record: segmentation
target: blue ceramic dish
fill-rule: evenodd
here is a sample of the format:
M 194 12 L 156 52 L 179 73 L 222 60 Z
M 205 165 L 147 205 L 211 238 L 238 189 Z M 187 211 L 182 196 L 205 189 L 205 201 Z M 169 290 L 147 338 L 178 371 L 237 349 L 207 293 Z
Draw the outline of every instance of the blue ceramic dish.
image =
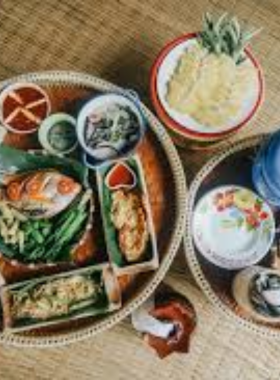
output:
M 278 131 L 269 138 L 263 145 L 260 149 L 258 154 L 254 162 L 252 173 L 252 179 L 256 189 L 269 203 L 275 206 L 280 207 L 280 131 Z
M 280 197 L 280 130 L 274 134 L 272 136 L 269 140 L 267 145 L 263 159 L 263 173 L 266 180 L 268 182 L 271 184 L 271 188 L 273 188 L 275 193 L 278 193 Z
M 253 183 L 257 191 L 262 197 L 264 199 L 271 205 L 273 206 L 280 207 L 280 196 L 275 195 L 271 188 L 266 181 L 263 175 L 261 162 L 255 162 L 252 168 L 252 177 Z

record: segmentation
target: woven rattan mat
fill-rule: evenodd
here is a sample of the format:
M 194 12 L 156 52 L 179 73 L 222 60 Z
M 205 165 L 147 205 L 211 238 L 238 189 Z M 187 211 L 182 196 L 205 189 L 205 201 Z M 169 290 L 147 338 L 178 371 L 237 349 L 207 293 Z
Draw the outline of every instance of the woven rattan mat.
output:
M 245 0 L 241 1 L 211 0 L 61 0 L 5 0 L 0 3 L 0 79 L 26 72 L 53 69 L 80 70 L 100 76 L 123 86 L 136 89 L 148 103 L 148 80 L 150 66 L 160 48 L 169 40 L 185 32 L 199 29 L 200 16 L 205 10 L 232 11 L 256 26 L 264 26 L 264 30 L 255 42 L 254 49 L 264 68 L 266 79 L 266 101 L 259 115 L 251 125 L 250 134 L 273 129 L 280 118 L 280 21 L 280 4 L 278 0 Z M 43 379 L 143 379 L 252 380 L 280 379 L 280 342 L 262 339 L 229 323 L 224 317 L 217 313 L 193 284 L 191 277 L 187 275 L 181 253 L 167 280 L 181 291 L 188 295 L 195 305 L 198 315 L 198 328 L 193 338 L 190 355 L 172 356 L 161 363 L 145 346 L 127 322 L 95 338 L 66 347 L 43 350 L 0 347 L 0 380 Z M 181 155 L 184 162 L 188 181 L 210 154 L 200 153 L 192 154 L 181 151 Z

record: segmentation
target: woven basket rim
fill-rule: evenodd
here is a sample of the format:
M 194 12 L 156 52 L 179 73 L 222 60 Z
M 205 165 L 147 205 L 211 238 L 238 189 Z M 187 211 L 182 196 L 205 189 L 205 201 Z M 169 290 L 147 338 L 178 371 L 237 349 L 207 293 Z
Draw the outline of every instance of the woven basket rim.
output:
M 260 134 L 229 143 L 207 162 L 199 171 L 190 185 L 188 198 L 186 216 L 187 214 L 185 232 L 183 240 L 185 256 L 191 271 L 196 281 L 208 299 L 222 315 L 227 317 L 233 323 L 245 329 L 267 338 L 280 338 L 280 332 L 268 326 L 258 324 L 249 319 L 247 319 L 238 315 L 225 304 L 214 291 L 204 275 L 198 260 L 194 247 L 191 231 L 191 223 L 194 204 L 197 192 L 206 176 L 219 164 L 229 156 L 245 149 L 252 148 L 260 144 L 268 134 Z
M 121 310 L 99 322 L 94 326 L 80 327 L 78 331 L 65 332 L 47 336 L 28 336 L 9 333 L 0 333 L 0 343 L 21 347 L 51 347 L 60 346 L 80 341 L 93 336 L 110 328 L 120 322 L 125 318 L 151 295 L 159 284 L 163 279 L 174 259 L 182 239 L 186 220 L 187 188 L 183 167 L 176 149 L 171 139 L 161 123 L 142 102 L 140 106 L 147 119 L 152 130 L 161 144 L 163 148 L 173 173 L 176 193 L 176 219 L 174 229 L 169 244 L 168 249 L 158 269 L 152 276 L 139 295 L 133 299 L 125 306 Z M 83 88 L 90 88 L 106 92 L 111 91 L 116 91 L 121 92 L 123 89 L 113 84 L 98 77 L 80 72 L 56 70 L 54 71 L 33 72 L 17 76 L 7 80 L 0 82 L 0 90 L 8 85 L 19 81 L 36 83 L 57 86 L 75 86 Z

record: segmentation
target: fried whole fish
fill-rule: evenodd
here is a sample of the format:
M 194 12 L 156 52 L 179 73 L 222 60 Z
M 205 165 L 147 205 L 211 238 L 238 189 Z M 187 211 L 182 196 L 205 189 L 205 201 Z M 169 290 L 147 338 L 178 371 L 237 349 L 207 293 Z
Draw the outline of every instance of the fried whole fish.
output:
M 52 169 L 28 173 L 22 173 L 7 177 L 4 182 L 4 186 L 1 190 L 1 198 L 7 202 L 16 209 L 29 217 L 34 219 L 49 218 L 58 214 L 70 205 L 70 204 L 82 190 L 82 186 L 72 178 Z

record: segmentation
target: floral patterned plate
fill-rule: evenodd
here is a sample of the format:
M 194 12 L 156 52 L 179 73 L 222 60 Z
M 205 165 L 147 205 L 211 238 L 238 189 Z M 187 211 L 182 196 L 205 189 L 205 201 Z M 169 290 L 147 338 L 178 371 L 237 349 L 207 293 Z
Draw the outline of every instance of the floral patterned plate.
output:
M 271 247 L 275 233 L 275 225 L 273 213 L 269 206 L 259 197 L 253 192 L 244 187 L 227 185 L 213 189 L 201 198 L 195 209 L 192 221 L 192 227 L 194 242 L 201 253 L 207 260 L 220 267 L 227 269 L 238 269 L 255 264 L 265 256 Z

